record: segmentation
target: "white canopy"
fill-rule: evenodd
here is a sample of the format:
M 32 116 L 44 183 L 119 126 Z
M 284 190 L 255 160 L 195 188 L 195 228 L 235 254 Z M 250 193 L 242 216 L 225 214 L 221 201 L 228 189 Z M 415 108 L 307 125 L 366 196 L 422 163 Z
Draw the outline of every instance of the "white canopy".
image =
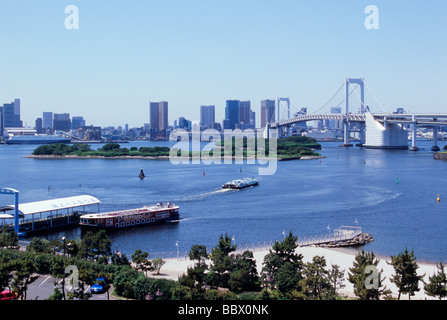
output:
M 90 205 L 99 204 L 101 202 L 96 198 L 92 196 L 88 195 L 83 195 L 77 196 L 55 199 L 35 202 L 19 204 L 19 213 L 22 215 L 30 215 L 38 213 L 46 212 L 65 209 L 73 208 Z M 15 205 L 9 205 L 0 207 L 0 211 L 9 211 L 15 209 Z M 0 218 L 13 218 L 13 215 L 7 214 L 0 214 Z

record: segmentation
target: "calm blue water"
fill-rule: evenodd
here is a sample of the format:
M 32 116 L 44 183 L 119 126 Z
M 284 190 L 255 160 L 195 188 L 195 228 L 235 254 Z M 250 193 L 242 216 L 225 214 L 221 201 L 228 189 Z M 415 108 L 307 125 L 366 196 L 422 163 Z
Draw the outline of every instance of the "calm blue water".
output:
M 21 203 L 85 194 L 91 194 L 101 200 L 101 211 L 131 208 L 153 203 L 170 201 L 180 206 L 182 219 L 179 223 L 137 228 L 110 234 L 114 248 L 130 256 L 137 248 L 148 252 L 177 251 L 176 241 L 180 251 L 188 251 L 193 244 L 203 244 L 210 247 L 216 246 L 220 233 L 234 236 L 237 243 L 249 243 L 281 239 L 283 230 L 302 236 L 327 233 L 328 224 L 332 229 L 342 225 L 355 225 L 356 219 L 364 231 L 372 234 L 376 240 L 364 248 L 380 255 L 398 254 L 406 248 L 414 250 L 418 260 L 436 261 L 447 260 L 447 229 L 447 162 L 433 160 L 433 154 L 430 150 L 431 142 L 419 141 L 418 146 L 425 149 L 418 152 L 402 151 L 368 150 L 356 148 L 339 148 L 337 143 L 323 143 L 323 160 L 279 162 L 276 174 L 269 176 L 258 176 L 258 165 L 174 165 L 167 161 L 131 160 L 38 160 L 22 158 L 33 150 L 36 146 L 0 146 L 0 186 L 19 189 Z M 237 191 L 222 192 L 220 186 L 227 181 L 242 177 L 255 177 L 261 181 L 258 187 Z M 172 145 L 172 143 L 132 142 L 124 146 Z M 0 194 L 0 205 L 13 204 L 13 198 Z M 77 228 L 63 233 L 71 239 L 81 236 Z M 137 177 L 141 167 L 147 175 L 142 181 Z M 439 204 L 436 200 L 438 193 L 442 199 Z M 102 145 L 91 145 L 94 149 Z

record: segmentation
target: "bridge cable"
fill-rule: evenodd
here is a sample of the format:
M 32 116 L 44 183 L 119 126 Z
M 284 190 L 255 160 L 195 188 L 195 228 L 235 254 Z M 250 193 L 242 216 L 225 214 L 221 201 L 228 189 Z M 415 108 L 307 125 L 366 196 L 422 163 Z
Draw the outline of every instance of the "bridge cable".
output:
M 341 90 L 345 85 L 345 82 L 343 82 L 343 83 L 333 96 L 330 99 L 330 100 L 321 107 L 312 113 L 310 114 L 314 114 L 318 112 L 327 106 L 335 97 Z
M 382 106 L 378 100 L 376 99 L 375 95 L 374 95 L 366 84 L 364 80 L 363 82 L 364 86 L 366 87 L 376 102 L 383 111 L 384 113 L 388 113 Z

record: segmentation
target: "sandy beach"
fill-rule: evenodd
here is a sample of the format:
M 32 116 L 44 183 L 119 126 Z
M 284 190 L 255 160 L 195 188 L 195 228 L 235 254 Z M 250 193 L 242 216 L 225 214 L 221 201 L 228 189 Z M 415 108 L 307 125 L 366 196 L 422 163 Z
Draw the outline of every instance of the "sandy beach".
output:
M 353 285 L 347 279 L 349 270 L 353 265 L 357 251 L 354 249 L 332 249 L 316 247 L 300 247 L 295 251 L 302 254 L 304 262 L 311 262 L 314 256 L 324 256 L 326 260 L 328 269 L 333 265 L 339 265 L 340 269 L 345 271 L 345 275 L 344 288 L 338 291 L 340 295 L 351 298 L 355 298 Z M 180 276 L 185 273 L 188 267 L 192 267 L 194 263 L 188 259 L 173 259 L 164 259 L 166 262 L 160 270 L 161 276 L 151 275 L 157 277 L 175 280 Z M 397 298 L 398 294 L 397 288 L 390 280 L 394 272 L 393 267 L 387 263 L 391 261 L 390 257 L 376 256 L 379 260 L 379 271 L 383 269 L 382 278 L 385 278 L 384 282 L 384 286 L 392 291 L 392 296 Z M 428 278 L 437 271 L 435 263 L 418 262 L 418 275 L 424 275 L 424 281 L 428 283 Z M 262 264 L 264 257 L 269 251 L 264 249 L 264 250 L 253 252 L 257 265 L 258 273 L 262 270 Z M 421 281 L 419 284 L 420 291 L 410 298 L 413 300 L 434 300 L 435 298 L 426 295 L 423 288 L 423 284 Z M 409 295 L 402 295 L 400 300 L 407 300 Z

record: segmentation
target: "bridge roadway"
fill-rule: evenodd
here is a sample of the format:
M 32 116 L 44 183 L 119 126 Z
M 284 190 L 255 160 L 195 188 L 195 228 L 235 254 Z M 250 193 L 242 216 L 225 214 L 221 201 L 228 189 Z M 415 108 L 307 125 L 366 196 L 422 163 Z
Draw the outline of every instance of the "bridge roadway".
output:
M 440 126 L 447 125 L 447 114 L 399 114 L 392 113 L 388 114 L 373 114 L 375 121 L 384 122 L 406 124 L 415 124 L 419 126 Z M 367 117 L 363 114 L 317 114 L 315 115 L 302 115 L 289 119 L 283 120 L 270 124 L 270 128 L 286 127 L 297 123 L 310 121 L 327 120 L 342 120 L 345 122 L 365 122 Z

